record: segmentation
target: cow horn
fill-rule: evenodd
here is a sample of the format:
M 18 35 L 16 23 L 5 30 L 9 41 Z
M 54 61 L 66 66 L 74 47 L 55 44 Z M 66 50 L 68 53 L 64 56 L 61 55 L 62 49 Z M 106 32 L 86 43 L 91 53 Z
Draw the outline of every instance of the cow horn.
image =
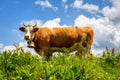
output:
M 32 27 L 36 27 L 37 25 L 37 21 L 34 26 Z
M 26 27 L 27 27 L 24 23 L 22 24 Z

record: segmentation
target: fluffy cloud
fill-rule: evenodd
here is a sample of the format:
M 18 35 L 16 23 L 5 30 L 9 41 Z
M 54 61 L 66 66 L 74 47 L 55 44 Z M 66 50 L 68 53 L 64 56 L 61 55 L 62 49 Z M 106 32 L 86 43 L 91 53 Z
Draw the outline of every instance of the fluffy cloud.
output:
M 102 12 L 104 16 L 109 18 L 111 21 L 112 19 L 112 21 L 114 25 L 119 24 L 116 26 L 120 27 L 120 15 L 119 17 L 120 11 L 120 7 L 119 0 L 109 0 L 111 1 L 113 6 L 112 7 L 108 6 L 104 7 L 102 11 Z M 120 28 L 119 27 L 119 29 L 120 29 Z
M 63 3 L 66 3 L 68 1 L 66 0 L 62 0 Z
M 120 41 L 120 30 L 119 32 L 120 26 L 120 18 L 119 13 L 120 15 L 120 9 L 119 0 L 110 0 L 112 4 L 111 8 L 110 6 L 107 6 L 102 9 L 102 14 L 110 20 L 110 23 L 109 24 L 114 27 L 113 28 L 112 30 L 113 32 L 111 36 L 113 39 L 111 41 L 115 46 L 119 47 Z
M 34 2 L 36 3 L 35 4 L 40 6 L 44 8 L 50 8 L 54 10 L 55 11 L 59 10 L 58 9 L 58 8 L 53 6 L 48 0 L 40 1 L 42 0 L 38 0 Z
M 82 9 L 87 11 L 93 14 L 95 14 L 95 12 L 99 12 L 99 7 L 96 5 L 87 3 L 83 4 L 83 0 L 75 0 L 71 5 L 71 7 L 79 9 Z
M 46 21 L 43 25 L 43 27 L 47 27 L 51 29 L 51 28 L 58 27 L 68 27 L 68 25 L 63 24 L 65 25 L 60 25 L 61 19 L 59 18 L 54 18 L 56 19 Z
M 86 11 L 93 13 L 95 10 L 97 12 L 99 9 L 100 8 L 96 5 L 86 3 L 86 5 L 85 3 L 82 7 L 82 9 L 88 10 Z
M 56 19 L 46 21 L 43 25 L 43 27 L 47 27 L 51 28 L 56 27 L 60 27 L 60 23 L 61 19 L 59 18 L 54 18 Z
M 73 4 L 70 5 L 74 8 L 76 8 L 80 9 L 82 7 L 83 1 L 81 0 L 75 0 Z
M 10 51 L 15 49 L 15 46 L 10 45 L 8 46 L 3 47 L 2 51 L 5 51 L 10 50 Z

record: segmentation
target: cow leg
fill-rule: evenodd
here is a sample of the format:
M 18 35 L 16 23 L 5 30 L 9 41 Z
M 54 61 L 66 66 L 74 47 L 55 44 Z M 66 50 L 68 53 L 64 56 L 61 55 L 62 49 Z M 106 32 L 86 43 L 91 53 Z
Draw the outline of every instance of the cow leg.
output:
M 35 49 L 38 54 L 44 59 L 42 60 L 47 60 L 51 57 L 49 56 L 52 56 L 52 53 L 50 53 L 50 47 L 44 47 L 40 48 L 39 46 L 38 50 L 36 47 Z
M 85 50 L 84 55 L 84 57 L 88 57 L 92 56 L 91 49 L 91 44 L 90 46 L 87 42 L 86 45 L 86 47 L 83 47 L 83 50 Z
M 76 56 L 78 57 L 82 57 L 83 52 L 82 49 L 82 42 L 78 42 L 80 43 L 77 43 L 77 49 Z
M 91 47 L 86 41 L 86 46 L 84 47 L 83 45 L 83 47 L 84 55 L 83 53 L 84 57 L 90 57 L 91 55 Z
M 50 51 L 50 47 L 43 47 L 42 51 L 43 49 L 43 57 L 46 59 L 44 60 L 49 60 L 49 59 L 52 55 L 52 53 Z
M 89 45 L 88 44 L 88 48 L 87 57 L 93 56 L 92 55 L 91 46 Z
M 78 52 L 76 54 L 77 56 L 82 57 L 88 57 L 90 54 L 90 48 L 91 48 L 89 44 L 87 42 L 85 38 L 83 37 L 79 43 L 78 44 Z

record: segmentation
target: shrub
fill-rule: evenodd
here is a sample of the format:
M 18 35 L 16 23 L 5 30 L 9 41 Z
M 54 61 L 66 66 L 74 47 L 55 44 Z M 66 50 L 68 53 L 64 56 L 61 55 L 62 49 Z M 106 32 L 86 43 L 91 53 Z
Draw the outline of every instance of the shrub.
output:
M 16 50 L 10 51 L 6 51 L 1 53 L 0 56 L 0 79 L 5 80 L 120 80 L 120 56 L 111 55 L 107 54 L 106 56 L 99 57 L 99 58 L 92 56 L 88 58 L 83 57 L 79 58 L 75 56 L 67 56 L 69 55 L 63 56 L 59 56 L 57 57 L 53 56 L 47 61 L 45 61 L 41 59 L 37 56 L 31 54 L 31 53 L 22 51 L 22 48 L 17 48 L 16 46 Z

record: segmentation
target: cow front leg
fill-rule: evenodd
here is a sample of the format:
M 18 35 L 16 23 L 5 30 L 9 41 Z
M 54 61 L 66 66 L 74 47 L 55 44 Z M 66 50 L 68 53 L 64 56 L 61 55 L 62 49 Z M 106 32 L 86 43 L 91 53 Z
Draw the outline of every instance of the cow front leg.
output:
M 49 60 L 49 59 L 52 55 L 51 51 L 50 53 L 50 48 L 48 47 L 43 47 L 42 51 L 43 49 L 43 58 L 44 56 L 45 60 Z

